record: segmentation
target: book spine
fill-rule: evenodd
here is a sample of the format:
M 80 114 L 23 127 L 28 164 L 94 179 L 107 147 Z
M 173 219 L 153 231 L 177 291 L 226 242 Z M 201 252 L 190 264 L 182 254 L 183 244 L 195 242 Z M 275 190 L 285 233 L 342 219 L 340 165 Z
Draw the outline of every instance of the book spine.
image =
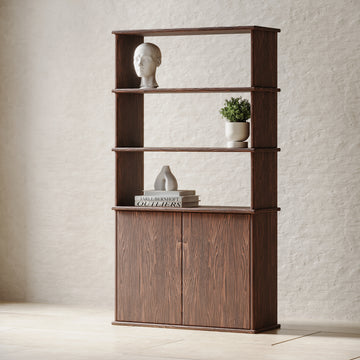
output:
M 146 190 L 145 189 L 142 196 L 174 196 L 172 197 L 182 196 L 195 195 L 195 190 L 182 190 L 166 191 Z
M 194 202 L 188 203 L 184 203 L 180 201 L 152 201 L 138 200 L 136 201 L 135 202 L 135 206 L 146 207 L 172 207 L 177 208 L 182 207 L 186 205 L 188 206 L 189 205 L 193 206 L 197 204 Z
M 196 196 L 135 196 L 135 201 L 157 201 L 184 202 L 194 202 L 199 200 L 199 196 L 195 195 Z

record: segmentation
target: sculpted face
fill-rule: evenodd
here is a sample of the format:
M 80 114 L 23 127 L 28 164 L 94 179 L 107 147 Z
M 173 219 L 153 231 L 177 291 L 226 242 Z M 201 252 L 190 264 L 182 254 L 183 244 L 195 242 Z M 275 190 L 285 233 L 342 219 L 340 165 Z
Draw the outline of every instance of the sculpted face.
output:
M 156 64 L 152 56 L 153 54 L 152 49 L 148 47 L 143 47 L 141 48 L 137 48 L 134 55 L 134 64 L 135 70 L 138 76 L 140 77 L 144 77 L 149 76 L 153 74 L 155 74 L 156 68 Z
M 160 65 L 161 61 L 161 54 L 160 50 L 156 45 L 149 43 L 143 43 L 137 47 L 134 53 L 134 57 L 133 61 L 135 70 L 137 75 L 142 78 L 141 81 L 141 87 L 158 87 L 155 79 L 156 67 Z

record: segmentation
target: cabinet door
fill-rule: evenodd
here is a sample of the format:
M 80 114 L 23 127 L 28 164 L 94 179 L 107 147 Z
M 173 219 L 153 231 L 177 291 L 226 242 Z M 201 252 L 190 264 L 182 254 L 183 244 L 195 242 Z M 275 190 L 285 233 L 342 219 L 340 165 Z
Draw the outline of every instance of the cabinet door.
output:
M 250 279 L 249 252 L 250 216 L 239 214 L 220 214 L 188 213 L 183 215 L 183 317 L 185 325 L 193 325 L 215 327 L 223 327 L 248 329 L 250 325 Z
M 177 324 L 181 324 L 181 214 L 151 211 L 151 212 L 119 212 L 117 213 L 116 286 L 116 321 L 125 321 Z

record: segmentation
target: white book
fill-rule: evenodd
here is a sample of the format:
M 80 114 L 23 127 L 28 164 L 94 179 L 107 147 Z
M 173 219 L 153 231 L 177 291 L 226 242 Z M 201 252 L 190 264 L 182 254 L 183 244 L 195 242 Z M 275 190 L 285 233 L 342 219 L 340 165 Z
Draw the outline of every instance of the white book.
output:
M 187 207 L 197 207 L 198 205 L 198 201 L 194 202 L 184 203 L 177 201 L 148 201 L 138 200 L 140 201 L 135 201 L 135 206 L 142 207 L 172 207 L 176 208 Z
M 195 195 L 196 191 L 194 190 L 175 190 L 171 191 L 153 190 L 144 190 L 143 193 L 144 196 L 182 196 Z
M 174 201 L 186 203 L 199 201 L 199 197 L 198 195 L 178 196 L 173 196 L 169 195 L 165 196 L 164 195 L 150 196 L 145 195 L 141 196 L 135 196 L 135 201 Z

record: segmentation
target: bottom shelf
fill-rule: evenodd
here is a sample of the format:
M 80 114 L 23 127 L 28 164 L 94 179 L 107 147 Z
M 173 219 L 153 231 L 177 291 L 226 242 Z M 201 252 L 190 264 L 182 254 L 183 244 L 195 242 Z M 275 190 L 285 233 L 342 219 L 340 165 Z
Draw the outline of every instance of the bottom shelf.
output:
M 149 207 L 127 206 L 116 206 L 111 209 L 118 211 L 152 211 L 175 212 L 191 212 L 214 213 L 234 213 L 249 214 L 262 213 L 275 212 L 280 211 L 280 208 L 252 209 L 251 207 L 229 206 L 201 206 L 188 208 L 182 207 L 183 208 L 168 207 Z
M 202 326 L 200 326 L 165 324 L 149 323 L 135 322 L 113 321 L 112 323 L 113 325 L 132 326 L 152 327 L 165 328 L 184 329 L 195 330 L 212 331 L 231 332 L 246 333 L 253 334 L 272 330 L 279 329 L 281 325 L 277 324 L 263 328 L 259 329 L 252 330 L 248 329 L 228 328 Z

